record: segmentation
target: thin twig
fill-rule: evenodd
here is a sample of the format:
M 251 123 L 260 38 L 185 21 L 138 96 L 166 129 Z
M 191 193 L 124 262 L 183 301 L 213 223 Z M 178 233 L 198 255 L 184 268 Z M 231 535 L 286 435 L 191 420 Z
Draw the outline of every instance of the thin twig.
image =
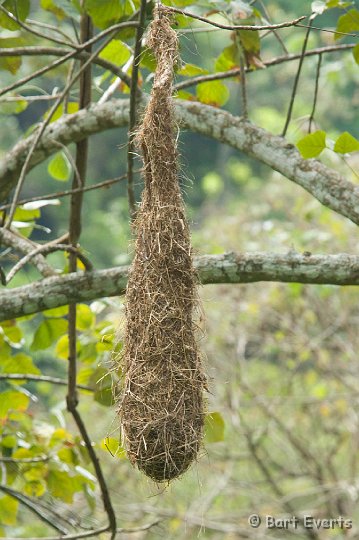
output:
M 142 39 L 144 31 L 146 11 L 146 0 L 141 0 L 135 44 L 131 83 L 130 90 L 130 111 L 129 120 L 128 141 L 127 164 L 127 187 L 129 207 L 131 218 L 134 219 L 136 211 L 136 204 L 134 192 L 133 182 L 134 149 L 135 128 L 137 117 L 136 112 L 137 108 L 138 88 L 138 81 L 139 65 L 141 57 L 142 43 Z
M 300 58 L 296 75 L 294 82 L 286 120 L 281 137 L 285 137 L 291 119 L 293 107 L 299 81 L 302 67 L 305 56 L 305 52 L 306 50 L 310 32 L 311 30 L 311 26 L 313 19 L 311 19 L 304 39 Z
M 67 45 L 72 47 L 75 50 L 69 51 L 67 50 L 57 49 L 57 55 L 63 56 L 62 58 L 40 69 L 26 77 L 0 90 L 0 97 L 9 91 L 10 91 L 15 89 L 36 77 L 43 74 L 67 61 L 69 59 L 75 57 L 81 57 L 87 59 L 83 50 L 92 45 L 108 35 L 113 33 L 118 30 L 130 27 L 137 27 L 138 23 L 134 21 L 128 21 L 126 22 L 116 24 L 106 29 L 92 38 L 92 39 L 82 45 L 74 46 L 68 43 Z M 130 87 L 130 77 L 119 68 L 116 68 L 116 75 L 122 79 Z M 103 59 L 97 58 L 96 62 L 107 69 L 111 66 L 117 67 L 113 64 Z M 107 40 L 105 46 L 109 43 Z M 98 51 L 100 52 L 104 46 Z M 95 56 L 92 61 L 97 57 Z M 55 52 L 50 54 L 56 54 Z
M 314 120 L 314 118 L 316 107 L 318 95 L 319 83 L 320 73 L 322 58 L 322 54 L 319 54 L 318 57 L 317 69 L 316 71 L 315 86 L 313 102 L 312 110 L 310 115 L 309 120 L 308 132 L 311 133 L 312 123 Z
M 74 193 L 81 192 L 85 192 L 94 190 L 102 188 L 107 188 L 123 180 L 127 179 L 127 173 L 124 175 L 88 186 L 86 186 L 68 190 L 66 190 L 45 195 L 40 195 L 18 201 L 18 206 L 20 206 L 30 202 L 34 202 L 53 199 L 68 196 Z M 0 211 L 7 209 L 11 207 L 11 203 L 0 206 Z M 136 169 L 134 173 L 140 172 L 140 169 Z M 1 238 L 1 231 L 4 230 L 0 228 L 0 240 Z
M 356 37 L 356 39 L 359 35 L 358 33 L 350 33 L 342 32 L 325 28 L 318 27 L 310 25 L 300 24 L 296 24 L 296 26 L 311 29 L 318 30 L 323 32 L 336 34 L 349 37 Z
M 68 312 L 68 331 L 69 347 L 68 388 L 66 400 L 68 410 L 76 424 L 83 439 L 96 474 L 100 488 L 104 509 L 108 518 L 108 528 L 111 532 L 111 539 L 115 539 L 116 531 L 116 517 L 101 466 L 82 418 L 77 408 L 78 404 L 77 387 L 76 383 L 77 375 L 77 354 L 76 303 L 70 302 Z M 71 246 L 76 249 L 81 233 L 81 216 L 83 196 L 83 190 L 71 194 L 71 200 L 69 226 L 69 238 Z M 72 190 L 84 187 L 86 179 L 88 151 L 88 138 L 84 138 L 76 144 L 76 173 L 73 178 Z M 82 73 L 80 81 L 79 109 L 86 109 L 91 102 L 91 62 L 85 61 L 81 65 Z M 91 37 L 93 31 L 91 17 L 82 13 L 80 21 L 80 42 L 88 42 Z M 70 254 L 69 265 L 70 273 L 75 273 L 77 269 L 77 254 Z M 90 47 L 86 51 L 91 52 Z
M 226 71 L 213 73 L 213 74 L 199 76 L 188 79 L 174 85 L 174 89 L 178 91 L 197 84 L 204 82 L 229 78 L 240 76 L 241 71 L 240 67 Z M 305 52 L 304 56 L 306 57 L 347 50 L 354 48 L 356 44 L 352 43 L 350 44 L 336 45 L 323 47 L 310 50 Z M 280 56 L 264 62 L 263 63 L 266 68 L 277 65 L 282 63 L 296 60 L 302 58 L 302 53 L 292 54 Z M 246 73 L 254 73 L 253 69 L 249 68 L 245 68 Z
M 107 45 L 113 38 L 111 34 L 97 49 L 96 51 L 89 56 L 88 60 L 86 60 L 78 71 L 65 87 L 60 96 L 52 106 L 46 118 L 43 122 L 35 137 L 24 162 L 16 187 L 11 206 L 8 219 L 5 225 L 6 228 L 10 228 L 16 208 L 18 199 L 24 182 L 30 161 L 35 150 L 47 126 L 50 122 L 53 115 L 62 101 L 70 90 L 73 85 L 92 62 L 93 58 L 97 56 Z
M 241 89 L 242 107 L 242 116 L 244 120 L 248 120 L 248 106 L 247 97 L 246 80 L 245 65 L 244 50 L 240 36 L 238 34 L 238 44 L 240 49 L 239 51 L 240 73 L 240 85 Z
M 47 382 L 55 385 L 66 386 L 68 384 L 67 380 L 56 377 L 48 376 L 44 375 L 22 374 L 18 374 L 10 373 L 8 374 L 0 374 L 0 380 L 24 380 L 38 382 Z M 76 384 L 78 389 L 85 390 L 93 392 L 94 388 L 86 385 L 80 384 Z
M 0 463 L 8 463 L 21 464 L 36 463 L 47 462 L 51 459 L 50 458 L 49 456 L 40 456 L 29 458 L 19 458 L 5 457 L 1 456 L 0 459 Z
M 198 15 L 170 6 L 165 6 L 161 4 L 162 9 L 168 11 L 181 14 L 188 17 L 204 22 L 218 28 L 228 30 L 244 30 L 253 31 L 270 30 L 290 27 L 295 26 L 301 21 L 308 16 L 302 16 L 294 20 L 272 25 L 228 25 L 220 24 Z
M 78 540 L 91 537 L 98 536 L 105 532 L 109 531 L 109 526 L 108 526 L 88 531 L 81 533 L 77 533 L 63 536 L 51 537 L 29 537 L 23 538 L 19 537 L 15 538 L 7 537 L 6 540 Z M 131 528 L 117 528 L 115 533 L 125 533 L 129 534 L 139 532 L 146 531 L 155 526 L 159 524 L 162 520 L 158 520 L 142 526 Z
M 0 230 L 0 245 L 11 247 L 24 254 L 32 254 L 36 245 L 30 240 L 21 236 L 10 230 L 4 229 L 3 226 Z M 31 256 L 34 264 L 38 270 L 44 277 L 48 277 L 57 274 L 56 270 L 50 265 L 47 262 L 42 253 Z
M 40 509 L 38 505 L 29 497 L 0 483 L 0 490 L 18 501 L 36 515 L 40 518 L 40 520 L 46 523 L 56 530 L 65 535 L 68 533 L 68 530 L 58 523 L 53 521 L 53 519 L 45 513 L 43 509 Z
M 285 53 L 285 54 L 289 54 L 284 42 L 279 33 L 274 29 L 270 32 L 272 32 L 279 43 L 283 49 Z M 267 9 L 263 1 L 264 0 L 260 0 L 260 3 L 262 7 L 264 14 L 268 21 L 270 21 L 270 17 Z
M 58 244 L 52 245 L 46 244 L 35 249 L 31 252 L 26 255 L 16 263 L 9 272 L 6 278 L 6 284 L 8 284 L 13 278 L 17 272 L 21 270 L 32 258 L 40 254 L 49 254 L 58 251 L 63 251 L 67 252 L 71 254 L 75 254 L 81 261 L 84 265 L 87 271 L 93 271 L 93 266 L 90 260 L 77 249 L 73 246 L 65 244 Z

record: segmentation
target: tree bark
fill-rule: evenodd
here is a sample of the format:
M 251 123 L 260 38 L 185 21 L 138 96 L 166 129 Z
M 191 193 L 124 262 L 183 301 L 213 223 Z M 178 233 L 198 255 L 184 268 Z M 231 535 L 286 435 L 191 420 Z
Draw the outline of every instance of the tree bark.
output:
M 272 134 L 239 117 L 234 116 L 225 111 L 198 103 L 175 100 L 175 107 L 177 118 L 182 128 L 206 135 L 241 151 L 276 170 L 292 181 L 304 188 L 324 205 L 349 219 L 359 225 L 359 187 L 348 181 L 337 172 L 314 159 L 304 160 L 294 146 L 283 138 Z M 66 116 L 50 125 L 46 130 L 30 163 L 31 168 L 59 150 L 59 144 L 67 145 L 104 130 L 127 126 L 129 118 L 129 100 L 119 100 L 93 105 L 90 109 Z M 33 139 L 33 135 L 20 142 L 6 155 L 6 159 L 0 163 L 0 200 L 6 198 L 16 183 L 20 170 Z
M 359 256 L 343 254 L 333 255 L 314 255 L 294 253 L 283 254 L 251 253 L 231 253 L 220 255 L 206 255 L 195 259 L 195 265 L 198 272 L 199 279 L 202 284 L 235 284 L 265 281 L 282 282 L 296 282 L 310 284 L 354 285 L 359 285 Z M 100 298 L 125 294 L 129 267 L 123 266 L 91 272 L 82 272 L 46 278 L 29 285 L 3 291 L 0 295 L 0 321 L 19 317 L 68 304 L 70 302 L 85 302 Z

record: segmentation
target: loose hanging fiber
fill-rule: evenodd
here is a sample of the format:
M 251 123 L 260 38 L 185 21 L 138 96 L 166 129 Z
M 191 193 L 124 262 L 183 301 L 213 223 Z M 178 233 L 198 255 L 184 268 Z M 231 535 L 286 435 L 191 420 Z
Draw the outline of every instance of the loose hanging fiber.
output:
M 156 482 L 168 481 L 181 475 L 196 458 L 202 442 L 204 419 L 204 393 L 206 381 L 196 340 L 193 316 L 197 301 L 196 276 L 193 266 L 189 229 L 178 180 L 178 157 L 176 145 L 176 129 L 172 101 L 173 70 L 178 60 L 178 46 L 176 33 L 171 28 L 168 12 L 162 7 L 155 10 L 155 17 L 150 27 L 148 42 L 156 57 L 157 64 L 152 91 L 136 140 L 143 157 L 144 187 L 141 204 L 134 225 L 136 234 L 135 253 L 129 276 L 126 297 L 126 322 L 122 360 L 124 379 L 119 406 L 119 413 L 124 441 L 130 461 Z

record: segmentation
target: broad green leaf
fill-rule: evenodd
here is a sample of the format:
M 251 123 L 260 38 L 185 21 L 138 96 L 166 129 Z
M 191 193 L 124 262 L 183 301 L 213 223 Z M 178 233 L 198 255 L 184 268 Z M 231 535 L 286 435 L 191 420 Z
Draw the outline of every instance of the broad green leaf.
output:
M 68 313 L 68 306 L 61 306 L 59 307 L 50 309 L 42 312 L 45 317 L 52 318 L 63 317 L 67 315 Z
M 211 443 L 220 442 L 224 440 L 224 435 L 225 423 L 222 416 L 219 412 L 211 412 L 206 415 L 205 418 L 204 430 L 205 434 L 205 443 Z
M 340 17 L 339 17 L 336 30 L 338 31 L 336 32 L 351 33 L 359 31 L 359 10 L 355 9 L 351 9 L 350 11 Z M 339 34 L 335 34 L 335 39 L 337 40 L 343 38 L 344 36 Z
M 350 6 L 353 5 L 353 1 L 337 0 L 327 0 L 327 8 L 345 8 Z
M 239 31 L 240 41 L 242 46 L 245 52 L 259 54 L 260 50 L 260 36 L 258 31 L 242 30 Z M 253 24 L 252 22 L 248 24 Z
M 3 437 L 0 441 L 2 447 L 9 448 L 13 448 L 16 446 L 17 442 L 17 438 L 13 435 L 10 435 Z
M 222 106 L 226 103 L 229 98 L 230 94 L 228 88 L 223 82 L 219 81 L 211 81 L 209 82 L 205 82 L 197 85 L 196 90 L 196 94 L 199 100 L 203 103 L 217 107 Z
M 27 481 L 24 487 L 24 493 L 29 496 L 32 497 L 41 497 L 46 491 L 46 483 L 44 479 L 40 478 L 37 480 Z
M 29 404 L 29 397 L 26 395 L 20 392 L 12 390 L 7 390 L 7 391 L 0 393 L 0 419 L 4 419 L 8 416 L 10 412 L 15 410 L 24 411 L 26 410 Z
M 53 13 L 60 20 L 65 19 L 66 15 L 65 11 L 60 7 L 52 0 L 41 0 L 40 4 L 42 8 Z
M 15 0 L 6 0 L 3 2 L 1 2 L 2 7 L 4 8 L 22 21 L 25 21 L 29 14 L 30 8 L 30 0 L 23 0 L 19 1 Z M 20 26 L 17 22 L 12 20 L 6 13 L 0 11 L 0 27 L 2 27 L 12 31 L 20 29 Z
M 51 160 L 48 165 L 48 173 L 55 179 L 59 181 L 68 181 L 70 177 L 72 169 L 71 165 L 65 153 L 63 152 L 57 152 Z
M 88 305 L 84 304 L 78 304 L 76 308 L 76 329 L 83 331 L 87 330 L 91 328 L 95 322 L 95 316 Z
M 63 428 L 57 428 L 52 434 L 50 439 L 49 446 L 51 448 L 59 444 L 70 443 L 72 444 L 72 435 L 67 431 Z
M 113 456 L 117 458 L 122 459 L 126 457 L 126 451 L 117 439 L 111 437 L 107 437 L 101 441 L 100 447 L 104 450 L 108 452 Z
M 73 500 L 73 496 L 75 492 L 80 490 L 79 489 L 78 483 L 67 471 L 63 471 L 55 469 L 51 469 L 48 474 L 47 480 L 48 490 L 52 496 L 70 504 Z
M 0 58 L 0 69 L 4 69 L 8 71 L 13 74 L 16 74 L 22 63 L 22 60 L 20 56 L 5 56 Z M 21 40 L 18 38 L 9 38 L 0 38 L 0 48 L 10 48 L 19 47 L 21 44 Z M 10 103 L 3 103 L 1 104 L 5 114 L 11 114 L 11 112 L 7 112 L 7 107 L 10 111 L 18 108 L 18 102 Z M 0 10 L 0 21 L 1 19 L 2 13 Z M 21 112 L 21 110 L 18 111 Z
M 54 113 L 51 118 L 50 123 L 54 122 L 63 116 L 63 114 L 69 114 L 73 114 L 79 111 L 79 106 L 78 102 L 69 102 L 67 105 L 66 109 L 66 113 L 64 112 L 64 108 L 62 103 L 56 109 Z M 49 111 L 47 111 L 44 115 L 45 120 L 49 115 Z
M 354 59 L 357 64 L 359 64 L 359 42 L 353 49 L 353 53 Z
M 114 39 L 102 50 L 99 56 L 104 59 L 112 62 L 118 65 L 123 65 L 131 57 L 131 53 L 127 45 L 118 39 Z
M 14 220 L 23 222 L 32 221 L 37 219 L 41 216 L 41 212 L 38 208 L 32 209 L 28 209 L 22 206 L 21 206 L 16 209 L 14 216 Z
M 22 342 L 22 333 L 21 329 L 17 325 L 15 320 L 9 320 L 7 321 L 3 321 L 0 325 L 0 332 L 2 332 L 6 341 L 13 347 L 19 348 Z M 0 360 L 1 363 L 1 357 Z
M 234 43 L 231 46 L 225 47 L 221 53 L 217 58 L 215 62 L 215 71 L 228 71 L 235 68 L 239 66 L 239 57 L 238 48 Z
M 76 452 L 73 447 L 65 447 L 60 449 L 57 453 L 57 455 L 62 462 L 74 465 L 78 465 L 79 464 L 79 460 L 77 455 Z
M 224 185 L 223 181 L 221 177 L 218 173 L 213 171 L 214 172 L 208 172 L 202 179 L 201 185 L 204 192 L 208 195 L 213 196 L 218 194 L 223 191 Z
M 131 2 L 125 2 L 118 0 L 101 0 L 101 3 L 97 0 L 85 0 L 85 8 L 87 12 L 92 18 L 94 24 L 100 28 L 104 28 L 115 22 L 127 13 L 128 14 L 132 14 L 131 5 L 130 7 Z
M 145 46 L 142 51 L 141 55 L 140 66 L 145 68 L 149 70 L 150 71 L 155 71 L 157 63 L 154 55 L 152 50 L 148 47 Z
M 69 342 L 68 335 L 66 334 L 61 336 L 57 342 L 55 349 L 55 353 L 57 357 L 63 360 L 68 360 L 69 354 Z M 77 353 L 79 353 L 81 349 L 81 345 L 77 339 L 76 346 Z
M 3 373 L 24 374 L 39 374 L 42 372 L 34 365 L 31 357 L 23 353 L 19 353 L 1 362 L 0 360 L 0 367 Z
M 18 508 L 18 501 L 14 498 L 8 495 L 0 496 L 0 523 L 3 525 L 12 526 L 16 525 L 16 520 Z
M 180 90 L 175 94 L 175 96 L 173 97 L 180 99 L 192 101 L 196 100 L 195 96 L 189 92 L 188 91 Z
M 0 114 L 9 115 L 18 114 L 24 111 L 28 106 L 28 101 L 22 99 L 12 102 L 4 102 L 0 103 Z M 6 70 L 7 68 L 3 65 L 2 60 L 10 59 L 8 58 L 10 57 L 5 57 L 1 58 L 0 56 L 0 70 L 3 66 Z
M 179 76 L 180 75 L 190 77 L 201 75 L 208 74 L 208 70 L 205 69 L 199 66 L 189 63 L 187 63 L 177 72 Z
M 334 147 L 334 151 L 338 153 L 345 154 L 347 153 L 359 151 L 359 141 L 348 132 L 345 132 L 340 135 L 335 143 Z
M 41 322 L 36 331 L 30 349 L 34 351 L 45 349 L 49 347 L 56 342 L 59 337 L 66 333 L 68 324 L 66 320 L 57 318 L 55 319 L 45 319 Z
M 91 378 L 89 382 L 90 386 L 94 386 L 96 389 L 94 393 L 94 400 L 102 405 L 106 406 L 110 406 L 114 404 L 115 400 L 111 375 L 107 369 L 101 367 L 96 369 Z
M 307 135 L 301 139 L 297 143 L 297 147 L 304 158 L 313 158 L 319 155 L 326 147 L 326 132 L 319 130 Z

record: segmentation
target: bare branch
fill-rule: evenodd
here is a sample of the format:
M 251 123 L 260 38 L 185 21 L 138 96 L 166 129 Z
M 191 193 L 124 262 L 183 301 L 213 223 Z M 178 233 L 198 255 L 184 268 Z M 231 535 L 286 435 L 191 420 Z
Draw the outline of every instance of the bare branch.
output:
M 45 277 L 56 275 L 56 270 L 52 266 L 48 264 L 45 258 L 42 253 L 34 254 L 34 250 L 37 246 L 32 241 L 18 235 L 14 232 L 10 230 L 4 229 L 2 226 L 0 229 L 0 245 L 4 245 L 15 249 L 22 253 L 27 255 L 31 253 L 33 254 L 30 258 L 32 258 L 33 263 L 41 274 Z
M 133 185 L 133 181 L 134 149 L 135 128 L 137 117 L 137 101 L 139 96 L 138 93 L 138 77 L 142 46 L 142 39 L 144 31 L 146 8 L 146 0 L 141 0 L 135 44 L 130 93 L 130 109 L 129 122 L 128 141 L 127 164 L 127 172 L 128 176 L 127 185 L 129 208 L 132 219 L 134 219 L 136 210 L 136 204 Z
M 240 75 L 241 71 L 240 67 L 231 70 L 193 77 L 178 83 L 173 87 L 178 91 L 203 82 L 232 78 Z M 336 45 L 317 48 L 306 51 L 304 55 L 306 57 L 349 50 L 355 47 L 354 43 L 349 44 Z M 269 67 L 296 60 L 302 58 L 302 53 L 297 54 L 290 54 L 277 57 L 271 59 L 263 62 L 264 66 Z M 245 68 L 246 73 L 256 73 L 250 68 Z
M 312 25 L 313 18 L 311 18 L 302 46 L 301 57 L 300 56 L 297 72 L 295 78 L 291 96 L 285 124 L 283 129 L 282 136 L 285 137 L 291 119 L 294 102 L 299 82 L 299 80 L 303 63 L 310 33 Z
M 46 382 L 57 385 L 63 386 L 67 386 L 67 380 L 55 377 L 43 375 L 25 374 L 19 374 L 10 373 L 6 374 L 0 374 L 0 380 L 22 380 L 38 382 Z M 95 389 L 87 385 L 77 384 L 77 388 L 93 392 Z M 34 459 L 29 457 L 30 461 Z
M 316 72 L 315 85 L 313 103 L 312 110 L 309 119 L 309 124 L 308 129 L 309 133 L 311 132 L 312 124 L 314 120 L 314 118 L 316 107 L 318 95 L 319 85 L 320 72 L 322 60 L 322 54 L 319 54 L 318 59 Z
M 250 283 L 264 281 L 316 284 L 349 285 L 359 285 L 359 256 L 344 254 L 333 255 L 285 254 L 255 253 L 228 253 L 221 255 L 206 255 L 195 259 L 195 264 L 201 284 L 229 284 Z M 124 294 L 127 282 L 128 266 L 122 266 L 93 272 L 80 272 L 48 278 L 28 285 L 3 291 L 0 295 L 0 321 L 19 317 L 75 302 L 87 302 L 103 297 L 115 296 Z
M 302 16 L 294 20 L 272 25 L 226 25 L 218 23 L 198 15 L 170 6 L 160 4 L 163 10 L 181 14 L 190 18 L 204 22 L 218 28 L 226 30 L 245 30 L 254 31 L 267 30 L 271 30 L 295 26 L 301 21 L 308 17 L 306 16 Z

